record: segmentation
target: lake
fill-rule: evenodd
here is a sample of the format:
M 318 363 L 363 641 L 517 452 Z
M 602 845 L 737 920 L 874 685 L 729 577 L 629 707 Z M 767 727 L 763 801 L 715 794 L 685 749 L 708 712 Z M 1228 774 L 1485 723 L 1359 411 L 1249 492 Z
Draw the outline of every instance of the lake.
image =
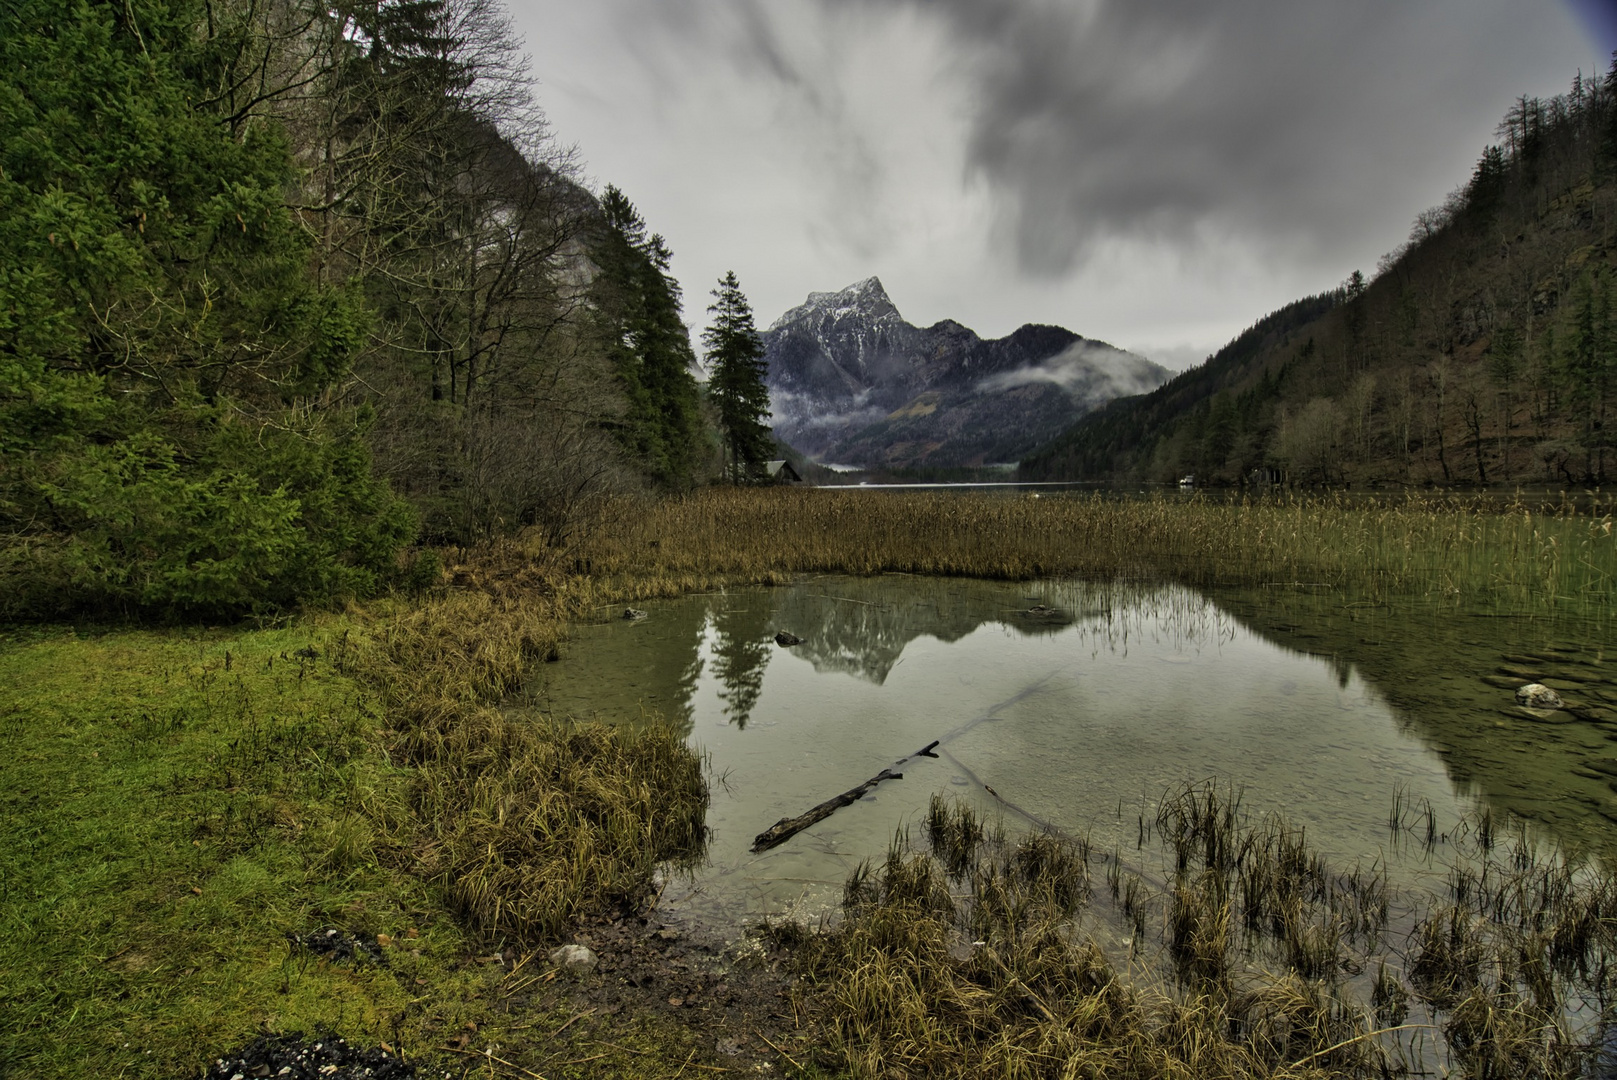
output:
M 1327 588 L 1299 586 L 1206 593 L 1171 584 L 1054 581 L 1018 583 L 891 575 L 876 578 L 810 577 L 781 588 L 743 588 L 650 604 L 645 619 L 625 620 L 617 608 L 578 628 L 560 660 L 536 670 L 524 705 L 545 714 L 630 724 L 671 722 L 707 760 L 714 780 L 706 864 L 669 879 L 661 908 L 672 916 L 727 922 L 779 912 L 814 916 L 835 909 L 845 877 L 865 858 L 879 859 L 900 830 L 920 834 L 934 792 L 967 800 L 1011 831 L 1048 826 L 1129 859 L 1165 790 L 1213 779 L 1241 793 L 1249 815 L 1283 812 L 1333 865 L 1386 863 L 1398 845 L 1387 824 L 1394 801 L 1430 814 L 1443 839 L 1484 806 L 1564 846 L 1606 849 L 1617 839 L 1617 799 L 1607 781 L 1617 770 L 1616 674 L 1597 630 L 1410 604 L 1407 609 L 1357 604 Z M 906 761 L 902 775 L 769 852 L 749 853 L 758 832 L 858 784 L 936 739 L 939 757 Z M 1515 708 L 1511 687 L 1531 676 L 1557 685 L 1581 713 L 1534 716 Z M 1431 883 L 1443 870 L 1428 853 L 1403 859 L 1403 884 Z M 781 629 L 803 639 L 788 649 L 773 640 Z

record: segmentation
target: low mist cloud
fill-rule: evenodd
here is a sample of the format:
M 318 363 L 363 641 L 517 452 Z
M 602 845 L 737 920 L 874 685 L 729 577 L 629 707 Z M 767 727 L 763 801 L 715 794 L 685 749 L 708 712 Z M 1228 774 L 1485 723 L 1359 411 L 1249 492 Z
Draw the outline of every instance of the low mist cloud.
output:
M 777 429 L 791 430 L 796 438 L 810 445 L 812 440 L 835 436 L 845 431 L 875 423 L 887 415 L 887 410 L 869 403 L 869 391 L 859 394 L 849 402 L 834 409 L 823 402 L 811 397 L 773 388 L 771 392 L 772 418 L 768 421 Z
M 1074 344 L 1059 354 L 1037 364 L 990 376 L 978 382 L 977 391 L 987 393 L 1001 392 L 1036 383 L 1054 384 L 1077 397 L 1107 397 L 1131 395 L 1149 392 L 1166 380 L 1168 372 L 1142 357 L 1094 342 L 1083 341 Z

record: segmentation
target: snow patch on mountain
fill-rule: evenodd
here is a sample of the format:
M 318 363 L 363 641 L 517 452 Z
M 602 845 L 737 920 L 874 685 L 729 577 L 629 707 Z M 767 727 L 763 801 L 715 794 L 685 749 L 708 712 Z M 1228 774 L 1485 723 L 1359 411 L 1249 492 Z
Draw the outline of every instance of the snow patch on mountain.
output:
M 817 325 L 854 318 L 872 321 L 890 317 L 901 321 L 897 308 L 888 296 L 878 277 L 872 276 L 838 291 L 832 292 L 810 292 L 805 303 L 787 311 L 771 324 L 769 330 L 774 331 L 794 323 L 805 322 Z

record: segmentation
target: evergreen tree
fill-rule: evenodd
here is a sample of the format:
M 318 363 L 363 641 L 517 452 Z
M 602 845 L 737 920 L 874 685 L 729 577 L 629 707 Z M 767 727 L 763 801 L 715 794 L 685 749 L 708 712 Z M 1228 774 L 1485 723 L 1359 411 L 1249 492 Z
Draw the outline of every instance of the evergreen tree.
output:
M 715 320 L 702 336 L 710 371 L 709 394 L 718 411 L 727 451 L 729 475 L 736 484 L 756 476 L 758 468 L 773 452 L 773 439 L 765 420 L 770 416 L 770 403 L 764 379 L 767 369 L 762 342 L 755 328 L 750 306 L 733 270 L 722 278 L 713 292 L 715 303 L 708 308 Z
M 602 227 L 591 253 L 599 271 L 591 288 L 594 313 L 602 347 L 617 374 L 625 403 L 625 412 L 615 426 L 620 442 L 651 476 L 676 487 L 690 483 L 694 469 L 699 430 L 698 388 L 693 374 L 694 354 L 681 314 L 680 290 L 669 272 L 671 253 L 660 235 L 647 235 L 645 221 L 618 188 L 608 185 L 601 199 Z
M 310 281 L 308 239 L 284 205 L 294 172 L 282 128 L 234 109 L 215 89 L 229 84 L 245 30 L 198 0 L 146 0 L 117 6 L 20 0 L 0 6 L 0 341 L 0 587 L 0 617 L 93 606 L 230 611 L 372 588 L 392 570 L 393 554 L 414 529 L 409 511 L 372 479 L 362 435 L 366 417 L 334 404 L 335 392 L 368 329 L 369 316 L 351 290 Z

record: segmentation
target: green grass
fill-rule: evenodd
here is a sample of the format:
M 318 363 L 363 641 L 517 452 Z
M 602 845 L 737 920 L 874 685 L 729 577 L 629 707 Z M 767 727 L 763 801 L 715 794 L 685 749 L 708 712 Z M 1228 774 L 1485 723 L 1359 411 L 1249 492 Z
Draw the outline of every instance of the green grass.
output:
M 424 1045 L 435 1014 L 474 991 L 482 975 L 449 972 L 443 961 L 470 953 L 465 936 L 408 873 L 384 832 L 409 775 L 368 749 L 379 722 L 372 700 L 342 671 L 341 624 L 266 631 L 130 630 L 80 636 L 69 630 L 34 630 L 0 640 L 0 950 L 0 1076 L 195 1076 L 209 1056 L 262 1030 L 338 1028 L 350 1036 Z M 411 949 L 389 948 L 387 967 L 325 963 L 290 946 L 288 936 L 328 926 L 391 934 Z M 422 1007 L 418 977 L 431 983 L 431 1013 Z M 300 659 L 293 653 L 312 644 L 319 659 Z
M 475 1049 L 497 1044 L 501 1057 L 552 1077 L 675 1076 L 695 1048 L 693 1033 L 653 1015 L 614 1018 L 587 1052 L 545 1038 L 573 1017 L 562 1005 L 513 1004 L 505 969 L 477 958 L 512 944 L 534 972 L 569 921 L 644 885 L 666 840 L 652 833 L 618 836 L 647 805 L 681 785 L 706 805 L 694 756 L 658 734 L 630 743 L 596 727 L 519 731 L 486 706 L 532 658 L 528 646 L 500 648 L 492 623 L 449 620 L 436 625 L 439 657 L 401 655 L 407 643 L 430 651 L 420 606 L 402 605 L 368 615 L 308 617 L 280 630 L 22 628 L 0 636 L 0 1030 L 0 1078 L 198 1077 L 208 1061 L 264 1032 L 333 1032 L 453 1067 L 473 1060 L 443 1049 L 476 1023 Z M 390 938 L 385 965 L 325 961 L 289 940 L 327 927 Z M 474 666 L 450 644 L 451 626 L 492 665 L 487 686 L 458 685 Z M 659 827 L 688 827 L 691 814 L 668 813 Z M 414 679 L 405 679 L 396 664 L 414 661 Z

